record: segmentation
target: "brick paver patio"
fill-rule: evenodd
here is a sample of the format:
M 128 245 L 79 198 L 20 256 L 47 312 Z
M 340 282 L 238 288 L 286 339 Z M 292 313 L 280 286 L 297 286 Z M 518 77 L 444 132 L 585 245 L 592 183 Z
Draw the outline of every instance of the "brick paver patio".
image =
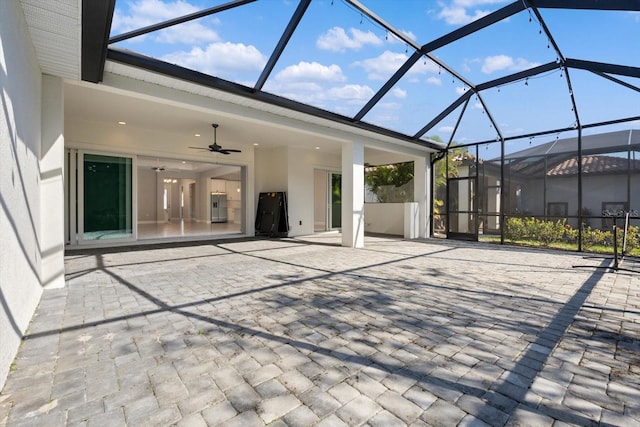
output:
M 368 426 L 640 425 L 640 274 L 592 268 L 610 261 L 568 253 L 446 241 L 408 241 L 368 237 L 365 249 L 342 248 L 335 236 L 318 236 L 306 239 L 249 240 L 78 252 L 66 256 L 67 288 L 45 292 L 0 397 L 0 426 L 163 426 L 263 426 Z

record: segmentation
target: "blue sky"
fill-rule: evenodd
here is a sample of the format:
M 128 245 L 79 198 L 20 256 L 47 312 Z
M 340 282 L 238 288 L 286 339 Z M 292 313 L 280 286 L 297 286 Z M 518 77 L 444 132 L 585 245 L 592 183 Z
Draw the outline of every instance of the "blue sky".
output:
M 313 0 L 298 28 L 263 90 L 352 117 L 412 53 L 412 48 L 340 0 Z M 292 0 L 261 0 L 254 3 L 117 44 L 121 47 L 250 86 L 254 85 L 298 3 Z M 533 14 L 526 11 L 437 50 L 432 53 L 475 85 L 555 60 L 557 56 Z M 640 67 L 640 13 L 573 11 L 541 9 L 541 13 L 565 57 Z M 480 94 L 504 136 L 515 135 L 571 126 L 575 121 L 564 71 L 559 68 L 553 71 L 502 87 L 490 89 Z M 429 60 L 422 60 L 416 64 L 363 120 L 381 126 L 412 135 L 467 90 L 463 83 Z M 420 46 L 510 3 L 499 0 L 360 0 L 364 5 Z M 589 72 L 569 69 L 582 123 L 589 123 L 640 115 L 640 94 Z M 112 35 L 118 34 L 226 2 L 191 0 L 117 0 Z M 492 139 L 498 135 L 478 98 L 473 97 L 454 138 L 459 144 Z M 427 133 L 448 140 L 459 115 L 458 109 Z M 640 123 L 626 123 L 614 128 L 640 128 Z M 621 78 L 640 87 L 639 79 Z

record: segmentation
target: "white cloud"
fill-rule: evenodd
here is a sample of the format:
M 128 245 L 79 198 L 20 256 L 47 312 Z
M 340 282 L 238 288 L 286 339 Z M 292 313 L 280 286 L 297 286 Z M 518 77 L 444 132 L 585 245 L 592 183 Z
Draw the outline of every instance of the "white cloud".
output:
M 399 88 L 395 88 L 392 92 L 393 96 L 394 96 L 399 99 L 405 99 L 407 96 L 407 92 L 404 90 Z
M 308 82 L 288 82 L 285 86 L 288 93 L 292 94 L 297 92 L 300 93 L 311 93 L 321 91 L 323 90 L 323 86 L 316 82 L 312 82 L 306 81 Z M 278 87 L 282 87 L 281 85 Z M 286 92 L 282 92 L 283 94 Z
M 515 59 L 506 55 L 497 55 L 495 56 L 491 56 L 484 58 L 481 69 L 483 73 L 490 74 L 496 71 L 506 70 L 513 71 L 519 71 L 541 65 L 538 63 L 529 61 L 523 58 L 517 58 Z
M 366 45 L 371 45 L 378 46 L 383 44 L 382 40 L 380 38 L 370 31 L 365 32 L 354 28 L 349 29 L 350 36 L 342 27 L 333 27 L 319 37 L 315 45 L 320 49 L 338 52 L 343 52 L 349 49 L 357 50 Z
M 290 82 L 280 81 L 276 82 L 270 80 L 265 88 L 267 91 L 277 93 L 281 96 L 292 99 L 322 108 L 327 108 L 335 110 L 334 111 L 348 114 L 352 110 L 342 107 L 355 105 L 360 106 L 374 95 L 373 89 L 365 85 L 360 85 L 350 84 L 332 87 L 324 82 L 313 82 L 309 81 L 301 82 Z
M 218 75 L 233 71 L 258 71 L 262 69 L 266 63 L 266 58 L 262 55 L 258 49 L 250 45 L 227 43 L 213 43 L 207 46 L 204 50 L 198 47 L 194 47 L 189 51 L 180 51 L 164 55 L 161 59 L 167 62 L 178 64 L 178 65 L 214 75 Z
M 477 109 L 483 110 L 484 108 L 482 104 L 483 103 L 477 102 L 475 103 L 474 103 L 472 108 Z
M 373 90 L 367 86 L 350 84 L 340 87 L 331 88 L 327 93 L 327 99 L 332 100 L 339 100 L 346 101 L 349 103 L 356 103 L 360 104 L 363 101 L 369 100 L 374 94 Z
M 155 24 L 180 16 L 196 12 L 199 8 L 183 0 L 168 1 L 156 0 L 138 0 L 129 4 L 129 8 L 126 13 L 119 9 L 115 9 L 112 26 L 113 31 L 118 34 Z M 199 22 L 192 21 L 161 30 L 154 33 L 130 39 L 131 42 L 142 41 L 150 37 L 159 42 L 172 44 L 179 43 L 189 44 L 214 42 L 221 40 L 216 31 Z M 207 22 L 218 22 L 212 18 L 207 18 Z
M 301 102 L 318 106 L 324 105 L 319 100 L 325 91 L 324 87 L 320 84 L 316 82 L 301 82 L 279 83 L 269 80 L 265 86 L 265 89 L 269 92 L 278 93 L 280 96 Z
M 452 25 L 463 25 L 469 23 L 489 14 L 488 11 L 479 10 L 475 10 L 471 16 L 466 9 L 461 7 L 457 7 L 443 7 L 438 16 L 440 18 L 444 20 L 447 24 Z
M 462 86 L 462 87 L 459 86 L 455 88 L 455 92 L 459 95 L 461 95 L 465 94 L 468 89 L 466 86 Z
M 157 41 L 163 43 L 175 44 L 180 43 L 189 44 L 206 43 L 220 41 L 220 37 L 218 36 L 217 32 L 198 23 L 194 22 L 189 22 L 165 29 L 159 31 L 156 38 Z
M 395 35 L 391 33 L 388 33 L 386 37 L 389 43 L 396 44 L 400 43 L 403 44 L 406 42 Z M 415 42 L 417 40 L 417 36 L 411 31 L 407 30 L 399 30 L 400 33 L 410 40 L 414 41 Z
M 356 61 L 351 65 L 363 68 L 367 72 L 369 80 L 381 80 L 388 79 L 408 58 L 406 54 L 402 53 L 395 53 L 387 50 L 377 57 L 371 58 L 361 61 Z
M 386 126 L 392 128 L 400 123 L 400 118 L 395 108 L 386 109 L 382 108 L 378 108 L 375 112 L 371 117 L 371 122 L 375 123 L 382 126 Z M 383 105 L 378 107 L 384 107 Z
M 452 133 L 454 129 L 454 127 L 452 126 L 443 126 L 438 128 L 438 131 L 442 133 Z
M 481 69 L 483 73 L 488 74 L 493 73 L 491 72 L 507 69 L 513 66 L 514 62 L 512 57 L 505 55 L 498 55 L 484 58 L 483 64 Z
M 367 59 L 362 61 L 356 61 L 351 65 L 363 68 L 367 73 L 369 80 L 386 80 L 402 66 L 408 59 L 408 55 L 404 53 L 398 53 L 387 50 L 376 57 Z M 422 60 L 413 65 L 408 72 L 408 76 L 420 74 L 435 73 L 439 71 L 438 65 L 429 60 L 426 61 Z M 418 82 L 418 79 L 413 82 Z
M 412 31 L 408 30 L 400 30 L 401 33 L 406 37 L 411 40 L 415 42 L 417 39 L 417 37 Z
M 505 3 L 505 0 L 454 0 L 447 3 L 445 2 L 439 2 L 440 10 L 437 15 L 438 18 L 443 20 L 450 25 L 464 25 L 476 20 L 490 13 L 490 10 L 484 10 L 480 8 L 481 6 L 493 4 Z
M 316 62 L 306 62 L 302 61 L 297 64 L 289 66 L 278 73 L 275 77 L 276 80 L 289 82 L 292 81 L 306 81 L 310 80 L 334 82 L 339 82 L 347 80 L 340 67 L 334 64 L 329 66 L 326 66 Z
M 429 84 L 438 86 L 442 86 L 442 81 L 440 78 L 433 76 L 428 78 L 427 77 L 426 82 Z
M 409 70 L 408 74 L 418 74 L 437 73 L 441 71 L 441 68 L 434 62 L 430 60 L 426 60 L 422 58 Z

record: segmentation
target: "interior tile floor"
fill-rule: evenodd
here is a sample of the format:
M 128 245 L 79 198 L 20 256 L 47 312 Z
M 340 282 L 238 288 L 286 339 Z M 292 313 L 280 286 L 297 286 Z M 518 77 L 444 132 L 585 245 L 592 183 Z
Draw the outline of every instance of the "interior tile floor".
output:
M 193 236 L 221 235 L 241 233 L 241 224 L 232 222 L 216 223 L 199 222 L 187 220 L 171 220 L 173 221 L 162 223 L 138 223 L 138 239 L 151 239 Z

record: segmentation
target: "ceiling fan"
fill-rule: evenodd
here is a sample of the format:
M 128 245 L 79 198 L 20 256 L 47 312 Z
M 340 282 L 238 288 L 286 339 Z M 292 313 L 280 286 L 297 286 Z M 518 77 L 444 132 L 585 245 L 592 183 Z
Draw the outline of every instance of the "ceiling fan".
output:
M 238 154 L 242 150 L 234 149 L 225 149 L 221 146 L 217 144 L 217 137 L 216 132 L 219 125 L 217 124 L 210 125 L 214 128 L 214 142 L 206 148 L 202 147 L 188 147 L 194 149 L 207 150 L 215 153 L 219 153 L 227 155 L 233 152 L 237 152 Z
M 158 173 L 163 171 L 165 170 L 165 166 L 160 166 L 159 159 L 156 159 L 156 165 L 151 167 L 152 170 Z

